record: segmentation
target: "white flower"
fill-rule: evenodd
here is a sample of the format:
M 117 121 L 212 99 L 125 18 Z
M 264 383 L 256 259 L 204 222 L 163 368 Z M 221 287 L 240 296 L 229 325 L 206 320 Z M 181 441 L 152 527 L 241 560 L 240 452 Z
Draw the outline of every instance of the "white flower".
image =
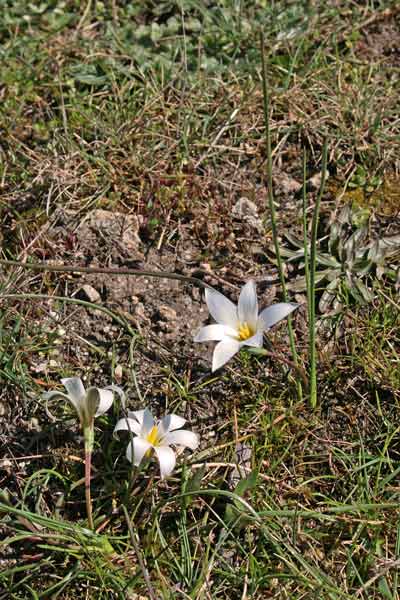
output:
M 119 420 L 114 428 L 114 434 L 120 430 L 127 430 L 135 436 L 128 445 L 126 455 L 129 461 L 138 467 L 145 455 L 149 457 L 152 451 L 156 454 L 160 467 L 161 479 L 171 475 L 176 463 L 176 456 L 174 450 L 169 446 L 188 447 L 193 451 L 199 446 L 199 436 L 191 431 L 179 429 L 186 423 L 185 419 L 174 414 L 168 415 L 156 422 L 148 408 L 137 411 L 129 411 L 128 416 Z
M 47 399 L 57 396 L 65 398 L 73 405 L 77 412 L 83 428 L 90 426 L 93 422 L 94 418 L 105 413 L 111 407 L 114 397 L 113 391 L 116 391 L 121 397 L 122 402 L 124 402 L 124 394 L 122 390 L 116 386 L 112 386 L 102 389 L 91 387 L 86 390 L 80 378 L 76 377 L 62 379 L 61 382 L 67 390 L 66 394 L 59 391 L 53 391 L 45 393 L 44 396 Z
M 219 369 L 240 350 L 241 346 L 263 347 L 263 333 L 289 314 L 299 306 L 294 303 L 276 303 L 264 309 L 258 315 L 258 304 L 255 285 L 254 281 L 249 281 L 242 289 L 239 297 L 238 306 L 236 306 L 222 294 L 211 288 L 206 288 L 205 293 L 206 302 L 210 313 L 217 323 L 203 327 L 194 338 L 194 342 L 218 341 L 213 354 L 212 371 Z

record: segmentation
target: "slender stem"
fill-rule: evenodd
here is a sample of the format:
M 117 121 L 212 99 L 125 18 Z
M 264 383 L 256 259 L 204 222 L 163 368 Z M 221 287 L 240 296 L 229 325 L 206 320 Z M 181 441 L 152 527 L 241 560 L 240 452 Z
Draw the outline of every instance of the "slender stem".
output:
M 123 504 L 122 506 L 124 514 L 127 524 L 130 536 L 131 542 L 136 554 L 139 564 L 141 570 L 148 590 L 149 596 L 151 600 L 157 600 L 157 596 L 152 585 L 148 571 L 138 543 L 135 536 L 130 518 L 126 508 Z
M 175 273 L 158 271 L 144 271 L 135 269 L 125 268 L 87 267 L 71 265 L 56 265 L 44 263 L 31 263 L 20 261 L 0 259 L 0 264 L 6 266 L 15 266 L 38 271 L 71 272 L 93 274 L 100 273 L 112 275 L 129 275 L 139 277 L 148 277 L 172 279 L 190 283 L 205 288 L 212 287 L 200 279 L 193 277 L 189 277 Z
M 260 35 L 261 47 L 262 75 L 263 91 L 264 113 L 267 159 L 267 184 L 268 200 L 271 217 L 271 228 L 276 257 L 283 297 L 284 301 L 288 302 L 288 297 L 282 260 L 279 246 L 273 190 L 272 163 L 271 137 L 270 124 L 270 103 L 267 79 L 267 69 L 266 65 L 264 36 L 262 31 Z M 298 365 L 299 361 L 296 349 L 292 322 L 292 318 L 289 314 L 288 321 L 288 329 L 290 346 L 294 364 Z M 299 380 L 296 383 L 297 393 L 300 401 L 302 397 L 302 386 Z
M 307 193 L 306 189 L 307 167 L 307 155 L 305 147 L 303 150 L 303 177 L 302 200 L 302 206 L 303 228 L 304 259 L 306 285 L 306 289 L 309 290 L 309 269 L 308 246 L 307 217 Z M 309 311 L 309 304 L 308 306 L 308 313 Z
M 92 511 L 91 490 L 91 463 L 92 453 L 94 438 L 94 428 L 92 424 L 84 428 L 85 454 L 85 490 L 86 508 L 89 527 L 93 531 L 94 527 Z
M 317 366 L 316 343 L 316 325 L 315 321 L 316 305 L 316 291 L 315 286 L 316 266 L 317 238 L 319 217 L 320 205 L 325 186 L 328 149 L 327 139 L 325 140 L 323 148 L 321 182 L 314 209 L 312 222 L 310 256 L 309 283 L 307 292 L 309 308 L 309 350 L 310 372 L 310 399 L 311 407 L 315 408 L 317 404 Z

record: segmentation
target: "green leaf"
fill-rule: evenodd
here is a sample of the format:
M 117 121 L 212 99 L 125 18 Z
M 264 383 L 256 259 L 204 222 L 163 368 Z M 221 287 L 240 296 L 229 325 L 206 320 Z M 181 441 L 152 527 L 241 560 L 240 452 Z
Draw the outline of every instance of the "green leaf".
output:
M 337 278 L 332 281 L 329 284 L 322 295 L 318 305 L 321 313 L 325 313 L 329 311 L 333 303 L 333 302 L 337 295 L 337 290 L 339 283 L 339 278 Z
M 185 493 L 193 491 L 193 492 L 198 491 L 201 487 L 201 483 L 206 471 L 205 464 L 201 468 L 197 469 L 194 474 L 186 483 L 184 491 Z M 188 507 L 193 501 L 193 496 L 189 495 L 183 497 L 182 500 L 183 506 Z
M 225 519 L 224 519 L 228 526 L 235 524 L 235 529 L 241 529 L 247 524 L 248 520 L 245 515 L 242 514 L 243 510 L 243 505 L 236 499 L 234 499 L 232 504 L 227 504 L 225 511 Z M 240 480 L 236 486 L 234 492 L 237 496 L 244 497 L 247 492 L 255 488 L 258 482 L 258 471 L 254 470 L 245 478 Z

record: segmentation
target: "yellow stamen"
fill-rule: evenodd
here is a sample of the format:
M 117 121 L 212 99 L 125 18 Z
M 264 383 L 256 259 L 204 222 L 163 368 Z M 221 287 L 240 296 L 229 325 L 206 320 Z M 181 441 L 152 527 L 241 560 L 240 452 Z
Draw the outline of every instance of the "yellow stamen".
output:
M 154 425 L 150 431 L 147 436 L 147 440 L 150 444 L 155 445 L 156 445 L 158 434 L 158 429 L 156 425 Z
M 255 333 L 254 329 L 246 322 L 244 322 L 239 325 L 238 332 L 238 337 L 239 341 L 243 341 L 248 339 L 254 335 Z

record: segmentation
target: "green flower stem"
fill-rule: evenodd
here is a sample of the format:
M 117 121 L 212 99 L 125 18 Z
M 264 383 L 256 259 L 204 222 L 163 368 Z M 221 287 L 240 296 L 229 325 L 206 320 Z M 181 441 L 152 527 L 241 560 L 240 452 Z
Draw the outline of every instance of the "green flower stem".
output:
M 84 434 L 85 456 L 85 490 L 86 506 L 89 528 L 93 530 L 94 528 L 92 512 L 91 489 L 91 463 L 92 453 L 94 442 L 94 427 L 92 422 L 90 425 L 84 427 Z
M 320 203 L 324 191 L 326 176 L 328 149 L 327 141 L 325 140 L 323 148 L 321 170 L 322 168 L 320 188 L 316 200 L 313 214 L 311 234 L 310 259 L 310 266 L 309 270 L 307 291 L 309 310 L 309 350 L 310 372 L 310 403 L 312 408 L 316 408 L 317 404 L 317 363 L 316 340 L 316 289 L 315 289 L 317 242 L 317 236 L 319 219 Z

